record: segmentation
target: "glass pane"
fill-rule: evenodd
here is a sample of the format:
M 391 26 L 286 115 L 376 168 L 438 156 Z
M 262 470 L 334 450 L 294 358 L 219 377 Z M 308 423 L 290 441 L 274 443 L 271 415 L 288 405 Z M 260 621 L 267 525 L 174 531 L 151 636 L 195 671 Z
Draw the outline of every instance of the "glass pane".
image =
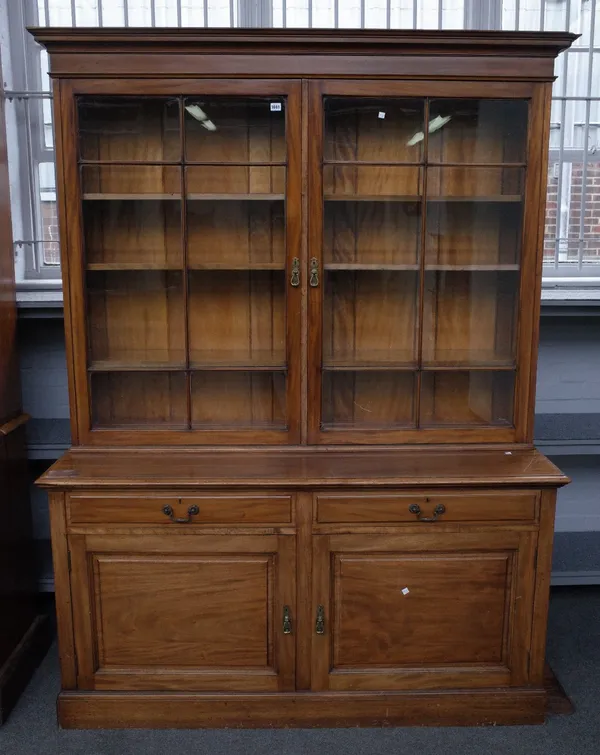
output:
M 526 100 L 500 100 L 484 99 L 478 100 L 436 99 L 430 101 L 428 144 L 428 162 L 457 163 L 508 163 L 525 161 L 526 149 L 528 106 Z
M 181 153 L 179 103 L 176 98 L 136 97 L 83 97 L 78 99 L 78 110 L 80 149 L 81 158 L 85 160 L 153 162 L 162 161 L 180 161 Z
M 509 270 L 518 269 L 521 255 L 522 203 L 512 202 L 460 202 L 434 201 L 427 205 L 425 266 L 430 269 L 454 269 L 477 270 L 488 269 Z
M 371 202 L 349 201 L 327 204 L 325 208 L 323 256 L 326 269 L 417 269 L 419 261 L 419 248 L 421 217 L 421 204 L 414 202 Z
M 240 99 L 223 97 L 195 97 L 184 100 L 185 116 L 185 149 L 187 161 L 227 163 L 238 162 L 253 163 L 286 161 L 285 125 L 286 111 L 286 99 L 281 97 Z
M 209 367 L 286 368 L 285 339 L 286 321 L 285 300 L 286 280 L 283 271 L 243 270 L 223 270 L 215 271 L 197 270 L 189 273 L 189 337 L 190 359 L 193 367 Z
M 323 188 L 326 201 L 345 201 L 349 199 L 356 201 L 376 201 L 389 200 L 418 201 L 421 193 L 421 169 L 416 166 L 389 166 L 341 165 L 327 164 L 323 166 Z
M 91 270 L 128 269 L 181 269 L 183 264 L 180 202 L 176 200 L 156 200 L 151 198 L 146 200 L 113 200 L 109 199 L 87 200 L 83 201 L 83 223 L 87 268 Z
M 415 426 L 414 409 L 414 393 L 415 375 L 411 372 L 383 371 L 333 371 L 325 370 L 323 374 L 322 409 L 322 425 L 324 430 L 333 429 L 390 429 Z
M 186 378 L 184 373 L 170 372 L 103 372 L 91 374 L 92 422 L 94 428 L 146 428 L 166 430 L 187 428 L 187 399 Z
M 170 201 L 180 199 L 181 195 L 181 172 L 178 167 L 114 165 L 104 165 L 100 166 L 86 165 L 82 167 L 82 191 L 84 200 L 95 201 L 106 199 L 115 199 L 166 200 Z
M 416 271 L 344 270 L 326 270 L 324 292 L 323 366 L 348 368 L 387 366 L 404 367 L 416 364 L 417 302 L 418 290 L 418 275 Z
M 269 201 L 233 200 L 228 201 L 194 200 L 187 202 L 187 228 L 188 266 L 193 269 L 272 269 L 283 270 L 285 266 L 285 206 L 283 201 L 275 200 Z
M 422 157 L 424 121 L 424 101 L 419 99 L 358 98 L 325 97 L 325 124 L 324 157 L 326 161 L 406 162 L 419 163 Z
M 271 371 L 204 371 L 194 373 L 192 380 L 192 429 L 286 429 L 286 373 Z
M 90 367 L 94 369 L 125 369 L 185 366 L 185 330 L 182 273 L 153 271 L 139 272 L 133 271 L 87 272 L 88 290 L 87 302 L 88 310 Z
M 524 191 L 524 170 L 520 168 L 504 168 L 500 167 L 476 168 L 465 165 L 457 167 L 429 167 L 427 174 L 427 196 L 429 200 L 467 201 L 521 202 Z
M 285 166 L 243 166 L 206 165 L 186 169 L 186 195 L 189 200 L 196 199 L 245 199 L 254 201 L 267 200 L 284 200 L 285 189 L 286 171 Z
M 487 270 L 483 271 L 455 270 L 427 270 L 425 280 L 422 356 L 424 367 L 480 367 L 513 366 L 515 361 L 517 304 L 519 283 L 519 272 Z
M 480 371 L 447 371 L 443 372 L 424 372 L 422 376 L 420 411 L 420 426 L 440 425 L 471 426 L 483 425 L 512 426 L 513 420 L 514 372 Z

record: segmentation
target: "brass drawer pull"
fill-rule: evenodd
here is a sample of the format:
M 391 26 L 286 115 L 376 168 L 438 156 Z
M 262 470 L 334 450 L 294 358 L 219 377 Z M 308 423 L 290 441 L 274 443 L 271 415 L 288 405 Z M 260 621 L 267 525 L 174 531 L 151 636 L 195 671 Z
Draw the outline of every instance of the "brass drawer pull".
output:
M 310 261 L 310 270 L 309 285 L 312 287 L 318 287 L 319 283 L 319 264 L 317 258 L 313 257 Z
M 440 516 L 445 513 L 445 506 L 442 504 L 438 504 L 435 508 L 433 512 L 433 517 L 425 517 L 421 515 L 421 510 L 419 504 L 411 504 L 408 509 L 410 513 L 415 514 L 418 520 L 422 522 L 435 522 L 438 518 Z
M 298 287 L 300 284 L 300 262 L 298 257 L 294 257 L 292 261 L 292 265 L 290 281 L 290 285 L 293 287 Z
M 197 515 L 199 512 L 199 507 L 194 504 L 189 507 L 187 511 L 187 517 L 185 518 L 175 517 L 173 509 L 171 505 L 165 505 L 162 510 L 165 515 L 170 518 L 171 521 L 175 523 L 184 524 L 191 522 L 193 516 Z
M 285 605 L 283 608 L 283 634 L 292 634 L 292 623 L 289 606 Z
M 315 626 L 315 633 L 321 635 L 325 634 L 325 614 L 323 605 L 319 605 L 317 608 L 317 612 Z

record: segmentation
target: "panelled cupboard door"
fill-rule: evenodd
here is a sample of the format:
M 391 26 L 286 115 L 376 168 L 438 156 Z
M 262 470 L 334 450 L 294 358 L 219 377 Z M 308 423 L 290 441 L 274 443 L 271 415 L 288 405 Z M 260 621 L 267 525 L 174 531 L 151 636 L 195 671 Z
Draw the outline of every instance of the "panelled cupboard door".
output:
M 185 534 L 136 536 L 100 535 L 72 535 L 69 540 L 72 566 L 73 605 L 79 690 L 155 690 L 263 692 L 294 690 L 295 639 L 295 542 L 293 536 L 261 535 L 206 536 Z
M 69 287 L 74 326 L 74 364 L 81 442 L 104 445 L 298 443 L 300 423 L 300 302 L 303 278 L 300 262 L 301 217 L 300 84 L 293 81 L 220 81 L 146 82 L 141 95 L 138 82 L 124 81 L 81 81 L 60 85 L 64 124 L 75 124 L 73 130 L 63 129 L 63 151 L 68 194 L 67 257 L 73 268 Z
M 531 335 L 529 318 L 538 252 L 535 235 L 524 231 L 536 221 L 541 196 L 539 169 L 542 140 L 529 125 L 543 122 L 543 97 L 516 98 L 506 84 L 423 83 L 418 90 L 411 83 L 370 81 L 325 81 L 311 83 L 310 157 L 309 310 L 309 441 L 327 443 L 396 442 L 445 442 L 459 437 L 465 442 L 513 442 L 524 437 L 523 407 L 528 385 Z M 528 298 L 520 301 L 522 289 Z
M 317 535 L 314 539 L 313 591 L 312 690 L 350 691 L 426 689 L 521 686 L 527 684 L 534 566 L 534 533 L 506 531 L 486 534 L 376 535 Z

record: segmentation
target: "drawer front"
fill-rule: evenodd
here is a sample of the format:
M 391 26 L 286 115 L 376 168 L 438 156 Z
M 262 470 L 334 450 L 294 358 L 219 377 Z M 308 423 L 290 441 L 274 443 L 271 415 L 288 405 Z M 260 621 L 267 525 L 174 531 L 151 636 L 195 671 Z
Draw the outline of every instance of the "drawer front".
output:
M 149 496 L 115 495 L 70 495 L 68 507 L 70 525 L 118 524 L 123 525 L 160 525 L 171 526 L 179 524 L 200 525 L 225 524 L 269 524 L 290 523 L 292 519 L 292 496 L 235 495 Z
M 527 522 L 536 520 L 537 491 L 483 491 L 412 493 L 363 493 L 351 495 L 341 494 L 318 494 L 316 500 L 316 519 L 318 523 L 415 523 L 419 521 L 456 522 Z

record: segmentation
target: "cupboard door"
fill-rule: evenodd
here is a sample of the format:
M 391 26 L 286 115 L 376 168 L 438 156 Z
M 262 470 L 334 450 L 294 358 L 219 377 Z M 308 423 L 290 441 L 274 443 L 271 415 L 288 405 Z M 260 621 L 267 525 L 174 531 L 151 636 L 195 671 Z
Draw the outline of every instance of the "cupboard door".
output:
M 312 689 L 316 690 L 390 690 L 519 686 L 527 683 L 534 567 L 534 533 L 511 531 L 485 534 L 379 535 L 315 535 L 313 575 Z
M 93 94 L 76 94 L 74 105 L 77 118 L 77 148 L 66 152 L 80 189 L 81 209 L 69 226 L 70 242 L 84 270 L 81 295 L 73 297 L 87 326 L 87 342 L 77 347 L 80 412 L 88 442 L 115 443 L 151 443 L 297 443 L 300 424 L 300 300 L 302 287 L 300 257 L 300 89 L 297 82 L 222 82 L 211 80 L 168 94 L 168 85 L 156 83 L 156 94 L 139 95 L 124 82 L 119 95 L 104 93 L 100 84 Z
M 320 115 L 311 121 L 310 198 L 311 206 L 309 316 L 309 434 L 314 443 L 419 442 L 456 440 L 458 430 L 465 441 L 515 441 L 520 430 L 517 402 L 527 389 L 528 368 L 518 369 L 519 301 L 525 259 L 522 247 L 528 162 L 540 145 L 528 143 L 529 101 L 496 97 L 483 89 L 455 86 L 456 96 L 439 98 L 439 87 L 423 87 L 422 97 L 395 82 L 330 82 L 312 83 L 312 111 Z M 533 242 L 527 252 L 528 276 L 532 273 L 538 249 Z M 529 205 L 534 204 L 532 189 L 528 189 Z M 531 335 L 523 332 L 521 340 L 529 343 Z
M 74 622 L 80 689 L 109 690 L 281 691 L 294 689 L 295 637 L 295 539 L 291 536 L 206 536 L 185 534 L 140 536 L 78 535 L 70 536 Z

